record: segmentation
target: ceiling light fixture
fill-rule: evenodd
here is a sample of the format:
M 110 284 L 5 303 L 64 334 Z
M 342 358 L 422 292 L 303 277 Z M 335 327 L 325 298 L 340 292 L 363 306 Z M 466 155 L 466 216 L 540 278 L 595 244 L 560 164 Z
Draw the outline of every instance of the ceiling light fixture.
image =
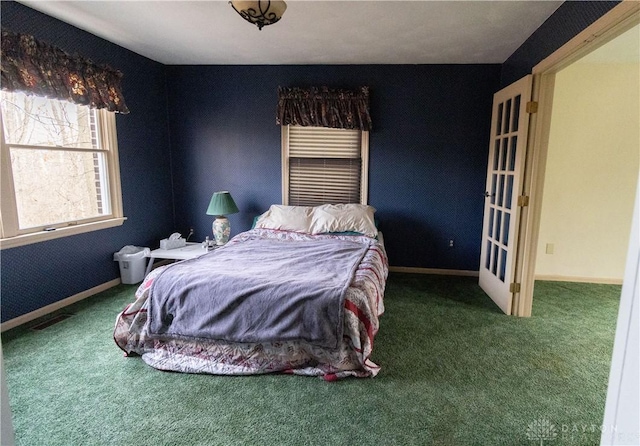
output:
M 267 0 L 249 1 L 233 0 L 229 2 L 235 11 L 242 17 L 249 22 L 258 26 L 259 30 L 261 30 L 263 26 L 273 24 L 279 21 L 287 7 L 286 3 L 283 1 L 271 1 Z

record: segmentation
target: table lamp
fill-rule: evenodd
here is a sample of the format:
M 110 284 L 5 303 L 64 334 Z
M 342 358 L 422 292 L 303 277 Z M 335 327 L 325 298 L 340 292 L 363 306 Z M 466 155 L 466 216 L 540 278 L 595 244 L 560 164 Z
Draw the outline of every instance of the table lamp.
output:
M 239 210 L 233 199 L 228 191 L 220 191 L 214 193 L 212 197 L 206 213 L 208 215 L 215 215 L 216 217 L 212 225 L 213 234 L 216 241 L 216 245 L 224 245 L 229 240 L 230 232 L 230 225 L 229 220 L 224 216 L 227 215 L 239 212 Z

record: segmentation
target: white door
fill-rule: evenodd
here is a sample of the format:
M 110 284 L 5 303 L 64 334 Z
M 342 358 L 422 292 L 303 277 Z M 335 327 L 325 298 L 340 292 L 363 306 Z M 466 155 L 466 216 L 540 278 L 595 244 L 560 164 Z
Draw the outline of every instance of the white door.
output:
M 488 162 L 479 279 L 480 286 L 507 315 L 511 315 L 513 297 L 519 290 L 519 284 L 514 282 L 516 252 L 521 209 L 526 203 L 527 197 L 522 197 L 524 164 L 529 124 L 528 102 L 530 102 L 533 76 L 529 75 L 498 92 L 494 96 L 489 156 Z

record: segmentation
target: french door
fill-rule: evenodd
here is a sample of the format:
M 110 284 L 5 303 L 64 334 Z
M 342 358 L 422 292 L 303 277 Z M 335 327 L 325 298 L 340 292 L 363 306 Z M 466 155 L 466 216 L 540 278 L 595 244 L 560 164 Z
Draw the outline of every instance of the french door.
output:
M 512 312 L 512 305 L 515 294 L 519 292 L 519 284 L 515 281 L 515 277 L 518 234 L 522 206 L 526 206 L 528 197 L 521 195 L 523 189 L 524 165 L 529 125 L 529 111 L 532 88 L 532 76 L 528 75 L 500 91 L 494 95 L 490 144 L 487 172 L 479 281 L 479 285 L 500 308 L 509 316 Z

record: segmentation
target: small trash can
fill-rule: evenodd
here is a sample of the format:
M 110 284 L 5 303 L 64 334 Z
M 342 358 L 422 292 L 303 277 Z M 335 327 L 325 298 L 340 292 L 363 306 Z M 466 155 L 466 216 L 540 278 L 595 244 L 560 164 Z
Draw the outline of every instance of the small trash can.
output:
M 135 284 L 141 282 L 144 278 L 146 266 L 146 257 L 150 252 L 150 248 L 127 245 L 118 252 L 114 254 L 114 261 L 118 261 L 120 270 L 121 280 L 123 284 Z

